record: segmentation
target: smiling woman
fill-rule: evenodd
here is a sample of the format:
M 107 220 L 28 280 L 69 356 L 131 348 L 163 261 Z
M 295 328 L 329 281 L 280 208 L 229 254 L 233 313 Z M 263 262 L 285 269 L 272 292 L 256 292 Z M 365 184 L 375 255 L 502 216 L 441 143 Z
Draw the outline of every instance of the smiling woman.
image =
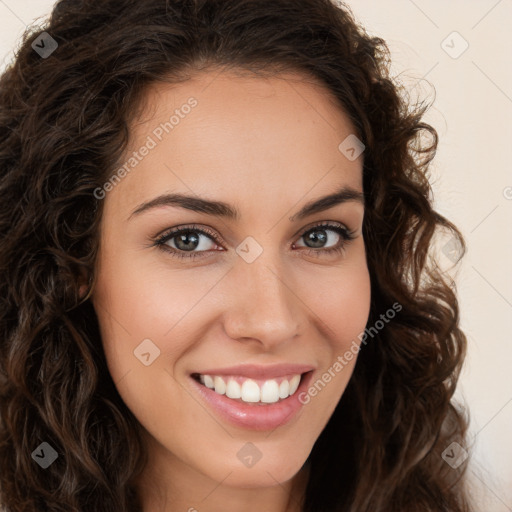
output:
M 448 229 L 464 248 L 458 229 L 432 209 L 427 170 L 438 143 L 435 129 L 421 121 L 425 108 L 408 106 L 387 74 L 387 45 L 356 24 L 348 8 L 325 0 L 114 0 L 58 1 L 44 34 L 29 33 L 15 62 L 0 81 L 0 232 L 3 241 L 0 251 L 0 501 L 8 512 L 34 511 L 363 512 L 470 511 L 464 484 L 466 416 L 452 401 L 467 342 L 459 327 L 457 298 L 429 251 L 438 228 Z

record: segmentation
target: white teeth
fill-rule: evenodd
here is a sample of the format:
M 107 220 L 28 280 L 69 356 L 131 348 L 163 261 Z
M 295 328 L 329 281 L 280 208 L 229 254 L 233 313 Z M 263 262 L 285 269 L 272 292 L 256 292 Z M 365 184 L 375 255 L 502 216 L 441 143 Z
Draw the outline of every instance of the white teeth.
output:
M 217 376 L 214 377 L 214 382 L 215 392 L 219 394 L 225 394 L 226 390 L 226 385 L 224 381 L 221 377 Z
M 212 377 L 208 375 L 204 375 L 203 377 L 202 375 L 200 376 L 204 378 L 204 382 L 203 382 L 205 386 L 211 389 L 214 389 L 215 385 L 214 386 L 214 381 Z
M 257 383 L 250 379 L 246 379 L 248 380 L 244 381 L 241 387 L 241 399 L 246 402 L 256 403 L 260 401 L 260 389 Z
M 279 397 L 282 398 L 287 398 L 290 394 L 289 390 L 290 386 L 289 381 L 285 379 L 281 382 L 281 383 L 279 387 Z
M 263 382 L 261 386 L 253 379 L 245 379 L 241 385 L 235 378 L 231 377 L 224 378 L 220 376 L 206 375 L 200 375 L 199 379 L 202 384 L 220 394 L 232 399 L 240 399 L 245 402 L 252 403 L 274 403 L 293 395 L 297 390 L 302 376 L 298 374 L 290 378 L 284 378 L 279 385 L 276 379 L 270 379 Z
M 237 399 L 241 398 L 241 386 L 234 379 L 230 379 L 226 388 L 226 396 L 233 399 Z
M 265 381 L 261 389 L 261 401 L 265 403 L 273 403 L 279 401 L 279 386 L 275 380 L 269 380 Z
M 295 375 L 290 381 L 290 386 L 289 391 L 290 395 L 293 395 L 297 389 L 299 385 L 300 381 L 300 375 Z

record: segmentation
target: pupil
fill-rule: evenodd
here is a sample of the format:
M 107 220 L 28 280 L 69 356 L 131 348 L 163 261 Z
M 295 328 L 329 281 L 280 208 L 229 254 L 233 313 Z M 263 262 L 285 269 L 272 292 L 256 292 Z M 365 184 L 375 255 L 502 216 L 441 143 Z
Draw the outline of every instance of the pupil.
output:
M 321 230 L 320 229 L 310 232 L 310 233 L 308 237 L 308 240 L 314 244 L 317 244 L 313 246 L 315 247 L 321 247 L 322 243 L 326 243 L 326 238 L 325 230 Z M 320 236 L 315 235 L 315 233 L 320 233 Z
M 178 248 L 186 250 L 194 249 L 197 247 L 198 243 L 198 239 L 199 237 L 195 235 L 191 232 L 187 232 L 178 236 L 178 238 L 176 244 Z M 180 246 L 183 242 L 184 246 L 180 248 Z

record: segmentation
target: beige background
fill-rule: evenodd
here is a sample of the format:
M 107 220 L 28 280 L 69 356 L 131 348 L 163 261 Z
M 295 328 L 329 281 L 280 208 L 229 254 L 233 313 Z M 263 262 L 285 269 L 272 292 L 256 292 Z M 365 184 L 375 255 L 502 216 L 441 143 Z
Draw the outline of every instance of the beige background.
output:
M 468 242 L 468 253 L 457 274 L 462 313 L 462 325 L 469 338 L 469 356 L 459 385 L 458 396 L 466 400 L 471 410 L 470 437 L 474 445 L 470 475 L 480 509 L 489 512 L 512 512 L 512 339 L 512 174 L 511 170 L 512 152 L 512 30 L 512 0 L 391 0 L 384 1 L 359 0 L 348 2 L 356 16 L 371 34 L 385 38 L 392 52 L 393 73 L 416 94 L 437 98 L 426 118 L 438 131 L 440 138 L 438 153 L 433 166 L 433 184 L 438 210 L 457 224 Z M 0 69 L 10 61 L 23 30 L 38 18 L 40 24 L 51 9 L 54 0 L 0 0 Z M 441 258 L 450 263 L 441 249 Z

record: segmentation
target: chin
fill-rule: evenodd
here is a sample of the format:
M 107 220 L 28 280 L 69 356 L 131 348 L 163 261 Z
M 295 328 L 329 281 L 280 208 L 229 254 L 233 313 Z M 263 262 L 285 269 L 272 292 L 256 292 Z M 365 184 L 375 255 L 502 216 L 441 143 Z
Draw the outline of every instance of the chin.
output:
M 296 446 L 293 451 L 289 449 L 269 452 L 269 449 L 262 448 L 262 455 L 260 459 L 251 466 L 246 466 L 241 462 L 234 465 L 229 463 L 221 468 L 216 468 L 210 476 L 219 482 L 219 475 L 229 475 L 224 482 L 225 484 L 233 487 L 246 488 L 254 488 L 267 487 L 282 484 L 290 480 L 297 475 L 303 466 L 309 454 L 310 450 L 298 450 Z

